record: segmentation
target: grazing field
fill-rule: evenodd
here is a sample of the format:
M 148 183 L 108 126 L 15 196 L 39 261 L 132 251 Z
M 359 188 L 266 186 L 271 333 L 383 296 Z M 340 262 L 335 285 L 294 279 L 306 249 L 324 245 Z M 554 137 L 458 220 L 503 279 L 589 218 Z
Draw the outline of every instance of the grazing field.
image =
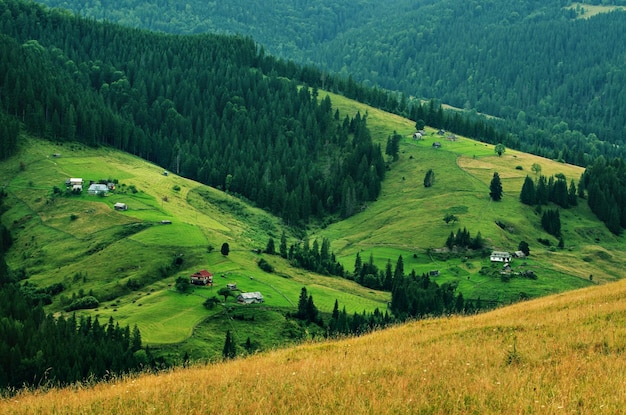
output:
M 557 248 L 558 240 L 542 230 L 537 209 L 519 203 L 520 188 L 526 175 L 537 177 L 531 166 L 540 165 L 543 176 L 562 174 L 577 183 L 583 169 L 507 149 L 501 157 L 495 154 L 493 146 L 458 136 L 451 140 L 429 127 L 423 140 L 413 140 L 414 123 L 330 93 L 333 104 L 343 114 L 366 114 L 373 139 L 383 145 L 394 131 L 402 136 L 399 161 L 390 163 L 379 198 L 348 219 L 320 226 L 311 223 L 304 231 L 285 227 L 281 220 L 233 196 L 186 179 L 132 156 L 105 148 L 94 149 L 74 144 L 60 144 L 24 137 L 20 154 L 0 164 L 1 185 L 7 193 L 9 209 L 1 218 L 16 239 L 6 261 L 32 284 L 42 288 L 61 282 L 65 288 L 48 307 L 49 312 L 62 313 L 75 296 L 94 295 L 100 302 L 98 308 L 78 312 L 106 321 L 112 316 L 122 325 L 138 325 L 145 343 L 157 348 L 163 353 L 180 358 L 185 352 L 197 359 L 212 359 L 220 352 L 226 330 L 232 329 L 232 315 L 252 310 L 229 298 L 210 311 L 201 305 L 229 283 L 236 283 L 240 291 L 260 291 L 265 298 L 264 309 L 255 310 L 255 321 L 237 321 L 237 341 L 240 346 L 249 337 L 257 340 L 258 351 L 303 337 L 295 335 L 285 316 L 295 310 L 302 287 L 306 287 L 320 312 L 328 317 L 336 301 L 350 314 L 386 310 L 391 294 L 365 288 L 352 281 L 296 269 L 280 257 L 261 253 L 271 236 L 277 244 L 284 230 L 290 243 L 301 241 L 305 230 L 310 241 L 328 238 L 332 251 L 347 271 L 352 271 L 357 252 L 365 262 L 372 258 L 380 270 L 402 256 L 406 272 L 439 272 L 434 281 L 455 283 L 465 298 L 499 305 L 617 280 L 624 277 L 623 236 L 615 237 L 598 221 L 581 198 L 577 207 L 560 211 L 564 248 Z M 521 240 L 529 243 L 531 256 L 512 263 L 513 272 L 532 270 L 538 279 L 499 278 L 500 269 L 489 262 L 489 250 L 516 251 Z M 447 236 L 465 227 L 473 236 L 480 232 L 487 248 L 481 252 L 449 252 L 444 248 Z M 64 194 L 66 179 L 79 176 L 86 182 L 103 180 L 115 183 L 115 190 L 105 196 Z M 214 287 L 194 287 L 188 295 L 176 292 L 175 281 L 204 268 L 214 273 Z M 489 183 L 495 171 L 502 179 L 503 199 L 495 203 L 489 196 Z M 428 168 L 435 172 L 434 186 L 425 189 L 423 180 Z M 262 257 L 276 269 L 272 274 L 262 271 L 257 263 Z M 128 210 L 116 211 L 113 207 L 115 203 L 126 203 Z M 229 243 L 229 256 L 219 253 L 223 243 Z M 448 224 L 442 220 L 449 213 L 458 219 Z M 549 241 L 550 246 L 539 244 L 538 237 Z M 440 149 L 432 146 L 434 141 L 442 142 Z
M 367 114 L 368 125 L 384 147 L 387 137 L 395 131 L 404 137 L 401 143 L 399 161 L 391 163 L 380 198 L 361 212 L 345 220 L 315 231 L 315 236 L 328 238 L 333 242 L 332 247 L 347 269 L 352 269 L 357 252 L 365 262 L 372 256 L 380 269 L 390 260 L 395 267 L 398 256 L 402 255 L 406 270 L 415 269 L 417 273 L 439 270 L 438 282 L 456 281 L 465 297 L 505 302 L 524 296 L 533 297 L 587 286 L 593 283 L 612 281 L 623 277 L 622 262 L 617 255 L 588 255 L 588 251 L 596 252 L 596 247 L 612 252 L 623 252 L 623 238 L 612 234 L 595 218 L 582 198 L 576 208 L 560 209 L 564 249 L 556 249 L 558 240 L 544 231 L 540 223 L 541 216 L 534 208 L 519 203 L 519 195 L 525 177 L 538 178 L 531 166 L 538 164 L 541 168 L 540 174 L 549 177 L 560 173 L 577 184 L 583 168 L 507 149 L 500 158 L 494 151 L 494 146 L 458 136 L 451 140 L 437 134 L 437 130 L 426 128 L 427 135 L 421 140 L 413 140 L 414 124 L 406 119 L 385 113 L 336 95 L 330 94 L 333 103 L 342 112 Z M 490 249 L 516 251 L 521 240 L 529 242 L 531 254 L 525 261 L 513 261 L 513 268 L 522 266 L 535 271 L 539 278 L 533 282 L 513 279 L 506 283 L 478 274 L 481 269 L 491 267 L 488 256 L 447 255 L 441 252 L 450 233 L 466 227 L 473 237 L 479 231 Z M 502 180 L 503 200 L 494 203 L 489 196 L 489 185 L 495 171 Z M 429 188 L 423 187 L 423 179 L 429 168 L 435 172 L 435 184 Z M 448 224 L 442 220 L 446 214 L 454 214 L 459 220 Z M 550 240 L 551 248 L 538 243 L 538 238 Z M 431 147 L 434 141 L 442 142 L 440 148 Z
M 72 413 L 129 415 L 156 412 L 164 414 L 194 413 L 323 414 L 369 413 L 374 414 L 418 413 L 429 414 L 487 414 L 622 413 L 626 403 L 626 364 L 623 358 L 626 342 L 626 280 L 523 302 L 478 315 L 424 320 L 349 339 L 307 343 L 290 348 L 264 352 L 232 361 L 197 365 L 161 373 L 124 377 L 93 385 L 76 385 L 70 388 L 22 393 L 0 400 L 0 413 L 26 414 Z M 233 320 L 235 331 L 239 323 Z

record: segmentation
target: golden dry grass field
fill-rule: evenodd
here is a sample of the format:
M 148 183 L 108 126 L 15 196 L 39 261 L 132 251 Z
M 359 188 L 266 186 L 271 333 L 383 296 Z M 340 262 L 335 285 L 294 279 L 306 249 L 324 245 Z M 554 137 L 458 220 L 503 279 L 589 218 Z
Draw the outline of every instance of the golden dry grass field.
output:
M 357 338 L 300 345 L 294 348 L 272 351 L 229 362 L 113 380 L 93 386 L 81 386 L 22 394 L 0 401 L 0 413 L 23 414 L 215 414 L 219 413 L 294 414 L 617 414 L 626 409 L 626 282 L 622 281 L 520 303 L 480 315 L 418 321 Z

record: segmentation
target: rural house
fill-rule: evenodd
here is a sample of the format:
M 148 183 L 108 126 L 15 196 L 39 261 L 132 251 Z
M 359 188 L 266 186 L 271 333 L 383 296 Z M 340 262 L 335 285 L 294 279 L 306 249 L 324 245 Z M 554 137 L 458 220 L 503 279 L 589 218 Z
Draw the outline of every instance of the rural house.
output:
M 213 283 L 213 274 L 208 271 L 203 269 L 195 273 L 190 276 L 190 282 L 191 284 L 200 285 L 212 285 Z
M 439 148 L 441 147 L 441 143 L 439 142 L 434 142 L 432 145 L 433 148 Z
M 259 292 L 250 292 L 246 293 L 242 293 L 237 296 L 237 298 L 238 302 L 244 304 L 263 303 L 264 299 L 261 293 Z
M 66 187 L 71 187 L 72 191 L 76 190 L 81 191 L 82 191 L 83 182 L 83 178 L 69 178 L 66 182 Z
M 105 184 L 100 184 L 94 183 L 89 186 L 88 190 L 88 194 L 91 195 L 104 195 L 108 194 L 109 189 L 107 185 Z
M 510 253 L 508 252 L 497 251 L 493 251 L 490 256 L 491 263 L 492 262 L 503 262 L 507 263 L 511 261 L 512 257 Z
M 120 210 L 124 211 L 128 209 L 128 206 L 124 203 L 119 202 L 114 204 L 114 209 L 116 210 Z

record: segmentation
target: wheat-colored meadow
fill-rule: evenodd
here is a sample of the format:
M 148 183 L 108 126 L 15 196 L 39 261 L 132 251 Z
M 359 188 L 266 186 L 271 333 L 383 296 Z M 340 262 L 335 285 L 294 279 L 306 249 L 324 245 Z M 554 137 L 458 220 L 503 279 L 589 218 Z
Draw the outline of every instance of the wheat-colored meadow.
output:
M 272 351 L 224 363 L 175 369 L 170 372 L 118 379 L 90 387 L 81 386 L 22 394 L 0 401 L 0 413 L 23 414 L 202 414 L 229 413 L 280 414 L 351 414 L 422 413 L 443 414 L 622 413 L 626 407 L 626 281 L 614 283 L 524 302 L 479 315 L 417 321 L 357 338 L 306 344 L 294 348 Z

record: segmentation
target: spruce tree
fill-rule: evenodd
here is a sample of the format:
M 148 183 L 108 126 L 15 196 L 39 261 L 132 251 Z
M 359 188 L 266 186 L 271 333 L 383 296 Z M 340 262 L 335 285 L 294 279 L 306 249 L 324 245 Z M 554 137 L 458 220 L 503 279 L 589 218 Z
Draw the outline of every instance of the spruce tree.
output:
M 288 253 L 287 248 L 287 240 L 285 231 L 283 230 L 281 237 L 279 248 L 279 250 L 281 257 L 286 258 Z
M 227 329 L 225 341 L 223 349 L 223 360 L 227 360 L 235 358 L 236 354 L 236 345 L 234 340 L 229 329 L 228 331 Z
M 275 253 L 275 244 L 273 238 L 270 237 L 267 244 L 265 251 L 268 254 L 274 255 Z
M 536 201 L 535 185 L 532 179 L 528 176 L 526 176 L 525 180 L 522 187 L 520 194 L 520 200 L 523 204 L 530 205 L 535 205 Z
M 490 185 L 490 193 L 489 193 L 492 200 L 496 201 L 500 201 L 502 197 L 503 191 L 501 181 L 498 173 L 496 172 L 495 171 Z

